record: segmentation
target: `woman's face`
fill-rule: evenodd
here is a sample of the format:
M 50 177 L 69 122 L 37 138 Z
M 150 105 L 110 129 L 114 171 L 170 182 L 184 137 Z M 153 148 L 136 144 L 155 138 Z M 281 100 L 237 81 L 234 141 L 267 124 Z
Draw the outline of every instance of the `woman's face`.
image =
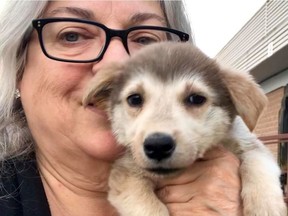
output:
M 51 60 L 44 55 L 41 50 L 36 33 L 34 31 L 28 49 L 27 63 L 24 72 L 23 77 L 19 85 L 22 103 L 26 114 L 29 126 L 37 145 L 39 151 L 57 155 L 63 155 L 63 151 L 72 157 L 76 154 L 83 156 L 83 153 L 91 157 L 108 161 L 114 160 L 120 150 L 116 145 L 110 129 L 107 117 L 103 111 L 84 107 L 82 103 L 83 90 L 87 84 L 102 66 L 109 64 L 114 61 L 121 62 L 129 57 L 125 50 L 120 39 L 116 37 L 112 39 L 108 48 L 103 58 L 100 62 L 90 63 L 70 63 Z M 147 25 L 164 26 L 160 18 L 164 19 L 159 2 L 155 1 L 62 1 L 53 1 L 48 6 L 43 17 L 60 17 L 87 18 L 86 15 L 89 14 L 91 20 L 101 23 L 112 29 L 125 29 L 135 25 Z

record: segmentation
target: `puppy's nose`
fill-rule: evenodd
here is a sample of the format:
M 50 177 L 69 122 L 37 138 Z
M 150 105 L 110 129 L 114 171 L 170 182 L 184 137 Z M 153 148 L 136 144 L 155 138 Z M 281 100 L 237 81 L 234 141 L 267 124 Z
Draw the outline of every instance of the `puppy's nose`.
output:
M 170 157 L 174 151 L 176 146 L 174 141 L 172 137 L 169 135 L 162 133 L 154 133 L 146 138 L 144 142 L 144 151 L 147 157 L 154 160 L 160 161 L 162 160 Z

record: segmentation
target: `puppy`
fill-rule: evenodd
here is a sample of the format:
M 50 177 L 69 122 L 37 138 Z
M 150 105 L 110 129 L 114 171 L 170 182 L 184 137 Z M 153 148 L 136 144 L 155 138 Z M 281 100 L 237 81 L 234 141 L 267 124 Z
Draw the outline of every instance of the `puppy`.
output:
M 196 160 L 202 157 L 205 152 L 217 144 L 221 144 L 238 156 L 241 162 L 240 169 L 242 184 L 243 211 L 245 216 L 286 216 L 287 212 L 279 182 L 280 171 L 273 157 L 261 142 L 251 132 L 255 126 L 258 118 L 267 103 L 267 99 L 259 87 L 248 73 L 229 70 L 224 68 L 214 60 L 209 58 L 192 45 L 185 43 L 165 42 L 148 46 L 129 59 L 125 64 L 118 64 L 108 67 L 97 73 L 87 88 L 83 98 L 83 105 L 88 106 L 94 106 L 106 110 L 110 118 L 112 130 L 119 144 L 127 148 L 125 152 L 114 164 L 109 181 L 110 190 L 109 199 L 122 216 L 169 216 L 168 211 L 164 204 L 159 201 L 154 192 L 156 182 L 176 175 L 189 166 Z

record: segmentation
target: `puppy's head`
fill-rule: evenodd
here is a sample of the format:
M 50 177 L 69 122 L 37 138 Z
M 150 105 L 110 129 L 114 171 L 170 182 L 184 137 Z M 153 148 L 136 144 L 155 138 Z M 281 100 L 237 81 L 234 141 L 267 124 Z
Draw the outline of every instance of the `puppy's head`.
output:
M 138 166 L 152 173 L 163 174 L 173 172 L 191 165 L 195 160 L 204 154 L 206 150 L 222 141 L 227 135 L 235 115 L 240 115 L 251 130 L 255 127 L 258 118 L 266 103 L 266 97 L 248 73 L 230 71 L 222 68 L 213 60 L 209 58 L 192 45 L 188 44 L 172 43 L 166 42 L 146 47 L 128 60 L 125 64 L 109 67 L 98 73 L 87 90 L 83 100 L 84 104 L 91 104 L 106 109 L 111 121 L 112 129 L 115 134 L 119 144 L 126 146 L 128 151 L 133 157 Z

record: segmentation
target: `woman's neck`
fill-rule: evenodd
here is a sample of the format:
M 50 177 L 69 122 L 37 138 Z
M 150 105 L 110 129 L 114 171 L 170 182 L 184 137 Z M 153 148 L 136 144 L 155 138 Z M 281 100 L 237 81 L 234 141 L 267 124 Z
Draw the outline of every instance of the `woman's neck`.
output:
M 57 157 L 45 157 L 40 153 L 38 151 L 37 158 L 39 169 L 52 216 L 111 216 L 118 215 L 107 199 L 108 189 L 108 180 L 111 167 L 111 163 L 96 160 L 92 158 L 82 157 L 81 160 L 74 158 L 74 160 L 65 161 L 65 158 L 61 158 L 61 160 L 57 160 Z

